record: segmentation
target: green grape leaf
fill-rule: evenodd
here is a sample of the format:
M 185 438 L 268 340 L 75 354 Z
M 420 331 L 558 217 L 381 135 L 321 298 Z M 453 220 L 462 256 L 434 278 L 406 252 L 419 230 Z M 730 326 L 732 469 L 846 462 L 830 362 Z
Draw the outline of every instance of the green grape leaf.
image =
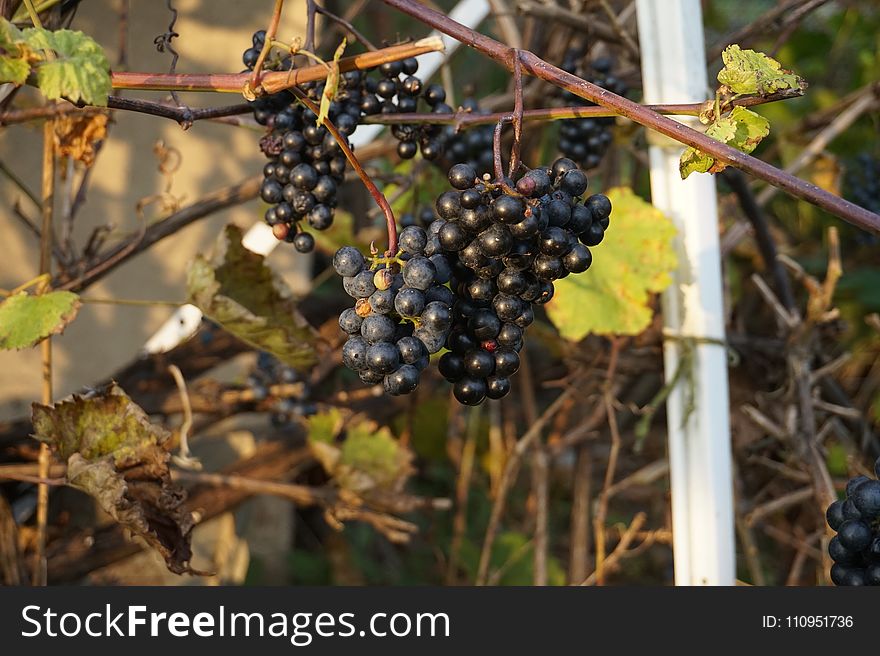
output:
M 706 130 L 706 135 L 734 147 L 747 154 L 751 153 L 769 132 L 770 128 L 768 120 L 762 116 L 741 106 L 737 106 L 725 117 L 720 118 Z M 686 179 L 692 172 L 705 173 L 718 173 L 727 167 L 726 163 L 720 161 L 692 147 L 688 147 L 682 154 L 680 160 L 680 172 L 682 179 Z
M 30 71 L 30 67 L 25 59 L 4 55 L 0 55 L 0 83 L 11 83 L 17 85 L 21 85 L 26 81 Z
M 308 431 L 308 439 L 312 442 L 320 442 L 326 444 L 333 444 L 336 437 L 342 429 L 343 423 L 343 419 L 341 411 L 335 407 L 330 407 L 326 411 L 309 416 L 307 421 Z
M 29 28 L 23 31 L 24 41 L 33 51 L 54 51 L 55 58 L 46 58 L 36 65 L 37 84 L 44 96 L 50 99 L 65 98 L 75 103 L 82 101 L 90 105 L 105 106 L 112 89 L 111 84 L 109 63 L 103 49 L 95 40 L 81 32 L 65 29 L 53 31 L 37 28 Z
M 564 338 L 577 341 L 591 333 L 601 334 L 634 335 L 645 329 L 651 322 L 650 293 L 663 291 L 671 282 L 670 273 L 678 263 L 670 242 L 676 231 L 671 221 L 656 208 L 639 197 L 630 188 L 618 187 L 610 190 L 607 194 L 614 208 L 610 226 L 601 245 L 594 249 L 595 258 L 591 269 L 581 275 L 573 275 L 557 281 L 555 295 L 546 307 L 550 319 Z
M 0 18 L 0 52 L 4 53 L 0 55 L 0 83 L 12 83 L 21 86 L 26 80 L 30 71 L 30 65 L 28 59 L 30 52 L 23 40 L 23 34 L 14 24 L 4 18 Z
M 191 302 L 207 316 L 244 341 L 259 349 L 270 352 L 283 362 L 300 370 L 309 369 L 317 360 L 317 336 L 298 311 L 291 291 L 280 277 L 266 264 L 263 256 L 249 251 L 241 244 L 242 232 L 237 226 L 228 225 L 221 237 L 220 246 L 212 261 L 200 254 L 188 268 L 187 283 Z
M 74 293 L 66 291 L 55 291 L 40 295 L 30 295 L 24 292 L 12 295 L 0 303 L 0 349 L 21 349 L 31 347 L 51 335 L 60 334 L 64 329 L 77 315 L 80 305 L 79 297 Z
M 734 44 L 727 47 L 722 54 L 724 66 L 717 76 L 718 81 L 727 87 L 736 95 L 757 95 L 764 96 L 787 90 L 803 90 L 806 86 L 805 81 L 797 75 L 782 68 L 779 62 L 764 54 L 753 50 L 742 50 L 738 45 Z
M 340 72 L 339 65 L 339 61 L 347 45 L 347 41 L 345 37 L 337 48 L 334 54 L 326 80 L 320 103 L 319 112 L 316 121 L 317 125 L 324 125 L 327 118 L 331 102 L 335 99 L 338 89 Z
M 342 414 L 337 408 L 309 418 L 309 444 L 316 458 L 340 488 L 361 495 L 377 492 L 400 492 L 413 471 L 411 451 L 396 440 L 389 429 L 358 417 L 344 426 Z M 344 436 L 341 442 L 336 439 L 340 436 Z
M 172 482 L 168 464 L 172 442 L 170 433 L 160 426 L 152 424 L 144 411 L 138 406 L 114 383 L 105 389 L 87 397 L 74 396 L 50 406 L 33 403 L 32 416 L 35 438 L 49 445 L 57 455 L 67 461 L 67 484 L 92 496 L 107 513 L 128 530 L 141 537 L 162 555 L 169 570 L 175 573 L 197 573 L 188 566 L 192 555 L 190 539 L 194 520 L 183 504 L 186 496 L 182 488 Z

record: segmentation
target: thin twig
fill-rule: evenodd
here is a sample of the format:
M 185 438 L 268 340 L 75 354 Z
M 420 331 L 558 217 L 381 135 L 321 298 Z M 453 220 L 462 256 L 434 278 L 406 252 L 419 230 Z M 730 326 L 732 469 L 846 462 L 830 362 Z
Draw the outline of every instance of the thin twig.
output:
M 316 11 L 339 25 L 352 36 L 366 47 L 369 51 L 376 51 L 377 47 L 364 35 L 358 30 L 354 26 L 350 21 L 331 12 L 317 3 L 312 3 Z
M 54 121 L 47 121 L 43 127 L 42 210 L 42 219 L 40 261 L 40 274 L 51 274 L 53 236 L 53 216 L 55 184 Z M 36 521 L 37 527 L 32 583 L 36 586 L 45 586 L 47 582 L 47 572 L 45 552 L 48 511 L 49 488 L 45 483 L 39 483 L 38 489 Z M 41 341 L 42 385 L 41 403 L 51 406 L 53 397 L 52 362 L 52 342 L 51 336 Z M 38 479 L 47 479 L 51 462 L 51 451 L 45 442 L 40 444 Z
M 548 457 L 545 449 L 539 446 L 533 450 L 532 461 L 532 475 L 535 507 L 534 560 L 533 582 L 535 586 L 546 586 L 548 582 L 548 563 L 549 541 L 548 531 L 549 517 L 549 478 Z
M 614 549 L 604 562 L 601 571 L 597 562 L 597 569 L 579 585 L 590 586 L 596 584 L 601 584 L 604 573 L 616 567 L 618 563 L 626 554 L 629 546 L 636 537 L 644 524 L 646 520 L 646 514 L 640 511 L 633 519 L 626 531 L 622 534 L 618 543 Z
M 467 507 L 476 452 L 476 447 L 480 413 L 478 408 L 469 408 L 470 415 L 466 435 L 466 439 L 461 456 L 455 494 L 456 511 L 453 520 L 453 534 L 450 544 L 449 558 L 446 575 L 446 585 L 453 585 L 458 577 L 458 564 L 461 546 L 465 537 L 467 526 Z
M 499 484 L 498 494 L 492 509 L 480 557 L 475 585 L 485 585 L 487 580 L 489 567 L 494 540 L 497 534 L 505 507 L 506 498 L 516 478 L 522 457 L 532 444 L 539 436 L 545 425 L 559 410 L 568 398 L 575 393 L 575 384 L 561 393 L 548 407 L 537 421 L 533 423 L 513 448 L 507 461 Z
M 264 62 L 270 51 L 279 25 L 283 7 L 284 0 L 275 0 L 273 11 L 266 33 L 263 46 L 253 69 L 250 80 L 250 89 L 255 93 L 261 88 L 261 75 Z M 310 45 L 306 45 L 306 49 L 311 50 L 314 48 Z
M 384 195 L 370 177 L 361 164 L 351 148 L 346 137 L 340 134 L 334 124 L 327 117 L 324 121 L 324 126 L 334 138 L 348 161 L 359 177 L 366 188 L 385 216 L 388 238 L 388 247 L 385 253 L 386 257 L 392 257 L 396 255 L 398 250 L 397 229 L 392 207 Z M 297 98 L 313 112 L 318 116 L 320 108 L 297 88 L 291 90 Z

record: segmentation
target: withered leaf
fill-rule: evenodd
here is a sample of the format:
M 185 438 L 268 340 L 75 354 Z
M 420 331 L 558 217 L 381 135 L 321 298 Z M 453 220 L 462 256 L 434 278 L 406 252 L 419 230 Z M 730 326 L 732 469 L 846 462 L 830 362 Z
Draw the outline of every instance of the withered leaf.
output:
M 198 573 L 190 567 L 191 552 L 191 534 L 194 524 L 192 516 L 184 507 L 185 491 L 171 480 L 169 465 L 170 433 L 160 426 L 151 423 L 145 412 L 131 400 L 119 386 L 112 384 L 106 389 L 88 397 L 74 396 L 50 406 L 34 404 L 32 414 L 35 438 L 50 445 L 58 456 L 67 460 L 69 485 L 91 495 L 109 515 L 131 532 L 141 537 L 162 555 L 169 570 L 175 573 Z

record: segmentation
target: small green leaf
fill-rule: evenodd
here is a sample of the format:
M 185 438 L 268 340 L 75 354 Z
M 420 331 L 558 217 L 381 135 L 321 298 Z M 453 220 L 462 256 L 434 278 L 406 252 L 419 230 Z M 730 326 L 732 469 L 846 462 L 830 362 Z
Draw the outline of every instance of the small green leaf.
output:
M 67 460 L 67 484 L 94 497 L 102 509 L 128 530 L 141 537 L 163 556 L 170 571 L 180 574 L 194 571 L 188 566 L 192 555 L 190 541 L 194 520 L 183 504 L 186 495 L 183 489 L 172 482 L 168 465 L 171 436 L 165 429 L 150 422 L 148 416 L 117 385 L 113 384 L 106 389 L 86 398 L 75 396 L 50 406 L 33 404 L 32 418 L 35 438 L 50 445 L 57 455 Z
M 317 125 L 323 125 L 328 115 L 331 102 L 334 100 L 338 91 L 339 78 L 340 74 L 339 61 L 347 45 L 347 41 L 344 37 L 342 41 L 335 51 L 326 80 L 320 103 L 319 113 L 316 120 Z
M 722 54 L 724 66 L 717 76 L 718 81 L 738 95 L 758 95 L 763 96 L 791 89 L 804 89 L 806 85 L 802 78 L 782 68 L 779 62 L 762 53 L 751 50 L 742 50 L 738 45 L 734 44 L 727 47 Z
M 335 408 L 309 418 L 309 443 L 316 458 L 340 488 L 359 494 L 367 494 L 371 492 L 393 492 L 400 491 L 413 470 L 411 464 L 412 452 L 395 440 L 389 429 L 358 417 L 348 424 L 344 425 L 342 413 Z M 336 438 L 344 434 L 344 438 L 340 443 Z
M 747 154 L 751 153 L 769 132 L 769 121 L 762 116 L 741 106 L 737 106 L 726 116 L 713 123 L 706 131 L 706 135 L 714 139 L 730 145 Z M 717 173 L 727 168 L 726 164 L 690 146 L 683 153 L 680 159 L 680 172 L 682 179 L 686 179 L 692 172 L 707 173 Z
M 26 80 L 30 71 L 30 65 L 28 61 L 29 50 L 23 41 L 23 34 L 14 24 L 5 19 L 0 19 L 0 52 L 4 53 L 0 55 L 0 83 L 12 83 L 21 86 Z
M 39 295 L 29 295 L 23 292 L 9 297 L 0 303 L 0 349 L 21 349 L 31 347 L 51 335 L 60 334 L 64 329 L 76 316 L 80 306 L 79 298 L 75 293 L 64 291 L 57 291 Z
M 90 105 L 105 106 L 112 89 L 111 84 L 109 63 L 101 46 L 90 37 L 79 31 L 67 30 L 50 31 L 37 28 L 29 28 L 23 31 L 25 43 L 34 51 L 53 51 L 57 56 L 53 59 L 45 59 L 36 66 L 37 84 L 44 96 L 50 99 L 65 98 L 75 103 L 82 101 Z
M 27 79 L 30 69 L 26 60 L 3 55 L 0 58 L 0 83 L 12 83 L 16 85 L 22 85 Z
M 357 492 L 362 492 L 377 489 L 388 491 L 400 491 L 413 470 L 411 465 L 412 453 L 395 439 L 387 427 L 379 428 L 371 422 L 360 422 L 347 427 L 346 438 L 342 444 L 339 465 L 340 469 L 336 477 L 342 487 Z
M 299 313 L 289 287 L 265 264 L 264 257 L 248 250 L 241 244 L 242 233 L 239 227 L 229 224 L 221 237 L 221 247 L 212 262 L 200 254 L 188 268 L 187 283 L 191 302 L 202 310 L 204 314 L 244 341 L 260 349 L 271 353 L 284 363 L 301 370 L 311 367 L 317 360 L 315 349 L 317 337 Z
M 338 408 L 331 407 L 324 412 L 312 415 L 307 419 L 308 431 L 308 439 L 313 442 L 320 442 L 328 444 L 333 444 L 335 438 L 341 430 L 343 423 L 342 414 Z
M 678 264 L 670 242 L 676 231 L 671 221 L 653 206 L 634 194 L 631 189 L 618 187 L 607 192 L 614 208 L 611 225 L 602 244 L 594 250 L 595 259 L 589 271 L 557 281 L 555 295 L 546 307 L 549 317 L 563 337 L 577 341 L 591 333 L 604 334 L 635 335 L 645 329 L 651 321 L 650 293 L 663 291 L 671 282 L 670 273 Z

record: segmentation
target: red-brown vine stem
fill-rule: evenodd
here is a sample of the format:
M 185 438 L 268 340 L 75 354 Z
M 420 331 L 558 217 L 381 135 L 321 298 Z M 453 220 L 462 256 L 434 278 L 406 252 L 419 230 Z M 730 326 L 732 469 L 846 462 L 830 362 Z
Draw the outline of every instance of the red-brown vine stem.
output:
M 233 74 L 161 74 L 137 72 L 111 72 L 111 86 L 116 89 L 163 90 L 240 93 L 251 78 L 252 72 Z M 438 37 L 428 37 L 414 42 L 397 45 L 344 58 L 339 61 L 340 71 L 362 70 L 375 67 L 383 63 L 400 60 L 431 52 L 444 51 L 442 40 Z M 324 80 L 329 72 L 326 66 L 318 64 L 287 71 L 276 71 L 264 73 L 260 80 L 262 89 L 269 94 L 312 81 Z
M 519 50 L 514 50 L 514 111 L 511 118 L 514 130 L 514 139 L 511 151 L 511 157 L 509 165 L 509 174 L 511 178 L 519 166 L 520 162 L 520 152 L 522 133 L 522 129 L 524 106 L 523 92 L 522 71 L 519 56 Z
M 702 133 L 564 71 L 527 50 L 517 51 L 493 39 L 468 28 L 445 15 L 413 0 L 382 0 L 387 4 L 448 35 L 482 53 L 513 71 L 517 55 L 524 72 L 571 92 L 580 97 L 612 110 L 620 115 L 661 133 L 679 142 L 695 148 L 726 164 L 742 170 L 771 184 L 794 196 L 807 201 L 863 229 L 880 235 L 880 216 L 781 170 L 767 163 L 743 153 Z
M 396 221 L 390 204 L 367 173 L 352 150 L 344 136 L 340 134 L 329 118 L 325 118 L 324 125 L 337 142 L 349 162 L 385 216 L 388 236 L 388 246 L 385 256 L 392 257 L 397 254 L 398 244 Z M 317 115 L 320 108 L 295 86 L 291 91 L 308 108 Z
M 496 181 L 502 181 L 504 177 L 503 165 L 501 148 L 503 125 L 511 121 L 511 114 L 504 114 L 497 122 L 494 129 L 493 138 L 493 166 Z
M 371 115 L 363 117 L 362 123 L 387 125 L 402 124 L 420 124 L 424 123 L 453 125 L 459 127 L 494 124 L 510 113 L 500 112 L 482 114 L 464 110 L 451 113 L 433 113 L 427 112 Z M 523 122 L 548 121 L 619 116 L 618 112 L 599 106 L 570 106 L 562 107 L 530 109 L 523 111 Z M 675 115 L 698 116 L 705 107 L 705 103 L 667 104 L 643 105 L 643 107 L 660 114 Z M 753 96 L 736 99 L 730 102 L 729 107 L 740 106 L 749 107 L 802 96 L 802 92 L 792 93 L 780 93 L 765 97 Z M 0 124 L 4 116 L 0 115 Z
M 247 103 L 196 109 L 185 107 L 176 107 L 164 103 L 109 96 L 107 108 L 142 113 L 171 119 L 183 124 L 196 121 L 250 113 L 253 108 Z M 370 115 L 362 118 L 362 123 L 387 125 L 402 124 L 443 124 L 466 128 L 479 125 L 495 124 L 508 113 L 479 114 L 462 110 L 454 113 L 410 113 Z M 569 107 L 543 108 L 522 111 L 524 122 L 547 121 L 618 116 L 617 113 L 600 106 L 573 106 Z M 73 113 L 96 111 L 93 107 L 80 107 L 70 104 L 58 104 L 53 107 L 45 106 L 7 111 L 0 114 L 0 126 L 4 126 Z M 697 116 L 705 106 L 700 103 L 644 105 L 659 114 Z M 771 97 L 749 97 L 735 100 L 729 106 L 753 106 L 795 97 L 801 94 L 777 94 Z

